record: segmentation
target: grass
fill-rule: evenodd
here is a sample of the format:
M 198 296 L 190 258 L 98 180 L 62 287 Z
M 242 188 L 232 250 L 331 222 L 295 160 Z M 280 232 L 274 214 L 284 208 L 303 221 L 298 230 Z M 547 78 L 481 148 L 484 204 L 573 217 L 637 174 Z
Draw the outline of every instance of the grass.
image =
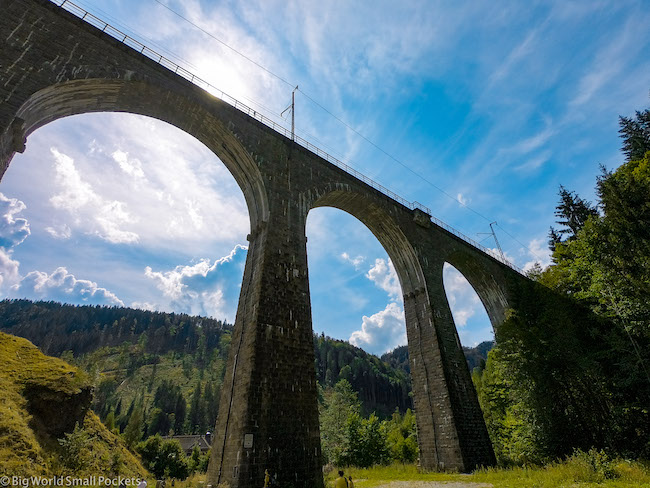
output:
M 555 463 L 542 467 L 498 468 L 482 469 L 470 474 L 419 472 L 416 466 L 396 464 L 388 466 L 378 466 L 366 469 L 352 468 L 345 468 L 345 475 L 351 475 L 357 488 L 370 488 L 385 485 L 393 481 L 433 481 L 442 482 L 487 483 L 496 488 L 617 488 L 650 487 L 650 468 L 642 463 L 622 460 L 607 460 L 604 465 L 594 461 L 595 456 L 591 453 L 578 453 L 565 461 Z M 336 476 L 336 469 L 326 475 L 326 486 L 331 487 Z

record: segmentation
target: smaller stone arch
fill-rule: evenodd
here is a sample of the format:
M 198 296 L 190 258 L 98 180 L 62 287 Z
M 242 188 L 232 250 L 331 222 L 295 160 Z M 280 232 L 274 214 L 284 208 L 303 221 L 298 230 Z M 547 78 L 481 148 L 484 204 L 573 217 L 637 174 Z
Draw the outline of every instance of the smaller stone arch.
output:
M 413 211 L 368 192 L 362 194 L 349 185 L 338 184 L 308 194 L 312 199 L 309 208 L 329 206 L 345 211 L 360 220 L 377 238 L 392 260 L 399 278 L 403 294 L 410 364 L 420 452 L 420 464 L 427 469 L 472 470 L 475 466 L 494 464 L 494 456 L 468 372 L 446 300 L 442 283 L 442 263 L 440 255 L 445 249 L 434 228 L 425 222 Z
M 457 250 L 444 257 L 445 262 L 454 267 L 469 283 L 477 294 L 486 310 L 494 330 L 506 319 L 506 312 L 510 307 L 507 284 L 502 272 L 499 268 L 499 264 L 490 262 L 485 255 L 476 256 L 464 250 Z

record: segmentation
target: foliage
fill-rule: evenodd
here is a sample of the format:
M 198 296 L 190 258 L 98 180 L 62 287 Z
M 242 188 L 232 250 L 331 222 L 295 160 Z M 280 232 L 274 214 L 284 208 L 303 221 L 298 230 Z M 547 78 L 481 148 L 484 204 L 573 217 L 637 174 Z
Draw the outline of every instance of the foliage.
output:
M 140 441 L 144 433 L 144 420 L 143 407 L 139 405 L 134 408 L 131 414 L 126 428 L 124 434 L 124 438 L 125 442 L 129 448 L 134 447 L 136 443 Z
M 361 406 L 356 394 L 347 380 L 342 379 L 332 388 L 326 389 L 322 396 L 321 413 L 320 417 L 322 450 L 325 460 L 340 466 L 354 466 L 367 467 L 377 464 L 383 464 L 393 460 L 412 463 L 417 457 L 417 444 L 414 414 L 409 410 L 402 416 L 397 409 L 390 420 L 381 421 L 376 415 L 372 414 L 366 418 L 360 416 Z
M 387 437 L 386 442 L 390 457 L 392 460 L 404 463 L 412 463 L 416 461 L 418 456 L 419 451 L 417 441 L 416 421 L 414 413 L 409 408 L 402 417 L 397 410 L 386 424 Z
M 349 448 L 349 439 L 348 418 L 360 414 L 360 404 L 357 393 L 353 390 L 348 380 L 340 380 L 334 387 L 326 390 L 323 394 L 323 402 L 320 407 L 320 425 L 322 450 L 325 461 L 329 461 L 338 465 L 345 464 L 346 453 Z
M 555 216 L 559 219 L 557 223 L 564 227 L 559 230 L 551 227 L 549 233 L 549 245 L 553 251 L 559 243 L 564 242 L 561 236 L 566 236 L 566 241 L 572 241 L 577 237 L 578 233 L 589 219 L 598 215 L 596 208 L 589 202 L 579 197 L 575 192 L 571 192 L 560 186 L 559 193 L 560 201 L 555 210 Z
M 60 458 L 63 465 L 71 473 L 77 473 L 87 468 L 90 464 L 91 451 L 90 450 L 91 440 L 87 432 L 77 423 L 73 431 L 64 435 L 64 438 L 58 440 L 61 447 L 61 451 Z
M 199 343 L 203 341 L 205 351 L 210 351 L 217 347 L 223 333 L 231 331 L 232 326 L 222 321 L 200 317 L 193 317 L 183 314 L 157 312 L 121 307 L 67 305 L 51 301 L 33 302 L 25 299 L 0 301 L 0 326 L 5 332 L 24 337 L 41 347 L 46 354 L 59 355 L 69 350 L 76 357 L 95 350 L 100 347 L 114 347 L 122 345 L 125 341 L 134 344 L 141 343 L 146 354 L 159 354 L 171 351 L 190 353 L 199 351 Z
M 385 361 L 358 348 L 344 341 L 334 340 L 322 334 L 314 337 L 314 346 L 316 361 L 316 372 L 318 381 L 326 388 L 334 386 L 341 379 L 347 380 L 358 394 L 361 404 L 362 411 L 366 416 L 373 412 L 383 418 L 390 416 L 396 407 L 402 412 L 411 407 L 410 388 L 410 375 L 397 368 L 389 366 Z
M 603 171 L 597 182 L 600 213 L 588 202 L 561 187 L 556 215 L 564 229 L 552 232 L 553 264 L 543 271 L 538 268 L 531 276 L 537 280 L 515 290 L 514 310 L 496 332 L 498 347 L 490 353 L 486 368 L 473 376 L 496 453 L 502 464 L 538 462 L 569 456 L 577 447 L 597 461 L 601 449 L 631 457 L 650 457 L 650 303 L 647 299 L 650 292 L 650 152 L 644 152 L 640 159 L 627 161 L 614 172 Z M 629 137 L 635 129 L 635 140 L 625 139 L 624 146 L 633 155 L 646 136 L 648 111 L 635 124 L 623 125 L 621 132 Z M 579 465 L 584 459 L 574 456 L 571 462 Z
M 144 464 L 147 469 L 159 479 L 168 478 L 185 479 L 190 473 L 190 466 L 181 447 L 179 442 L 174 440 L 163 440 L 159 435 L 155 435 L 142 442 L 137 445 L 136 450 L 141 456 Z
M 206 473 L 210 457 L 210 449 L 205 454 L 201 454 L 201 451 L 198 445 L 195 445 L 190 456 L 187 461 L 188 463 L 188 468 L 191 473 L 197 472 Z
M 388 459 L 389 454 L 387 447 L 385 428 L 376 416 L 372 414 L 367 418 L 361 418 L 358 413 L 353 413 L 347 419 L 345 428 L 346 442 L 346 448 L 336 463 L 340 465 L 350 465 L 362 467 L 367 467 L 377 464 L 384 464 Z
M 622 149 L 628 161 L 638 160 L 644 157 L 645 152 L 650 151 L 650 108 L 642 112 L 636 111 L 636 118 L 620 117 L 620 128 L 619 132 L 623 140 Z
M 520 396 L 522 392 L 515 385 L 516 378 L 512 378 L 510 364 L 502 359 L 503 351 L 498 347 L 490 351 L 485 369 L 475 368 L 472 377 L 483 412 L 486 424 L 496 456 L 501 465 L 505 466 L 532 463 L 540 461 L 533 440 L 533 422 L 532 413 Z

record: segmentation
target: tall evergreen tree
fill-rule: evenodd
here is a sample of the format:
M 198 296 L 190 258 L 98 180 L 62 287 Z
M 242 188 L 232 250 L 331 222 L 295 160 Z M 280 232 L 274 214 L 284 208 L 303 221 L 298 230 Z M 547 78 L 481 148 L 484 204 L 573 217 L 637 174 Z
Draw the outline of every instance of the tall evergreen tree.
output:
M 144 432 L 144 414 L 142 405 L 139 405 L 134 408 L 130 417 L 124 433 L 124 438 L 127 445 L 131 448 L 138 442 L 141 440 Z
M 622 149 L 627 158 L 627 161 L 630 161 L 642 159 L 647 151 L 650 151 L 650 108 L 643 111 L 636 111 L 636 118 L 619 117 L 620 128 L 619 132 L 623 140 Z
M 557 244 L 563 241 L 562 236 L 566 236 L 566 240 L 571 240 L 575 239 L 578 233 L 584 226 L 587 221 L 590 217 L 599 215 L 596 208 L 589 202 L 581 198 L 574 192 L 569 191 L 561 185 L 558 192 L 560 200 L 556 207 L 555 214 L 557 221 L 563 228 L 557 230 L 551 227 L 549 234 L 549 244 L 553 252 Z

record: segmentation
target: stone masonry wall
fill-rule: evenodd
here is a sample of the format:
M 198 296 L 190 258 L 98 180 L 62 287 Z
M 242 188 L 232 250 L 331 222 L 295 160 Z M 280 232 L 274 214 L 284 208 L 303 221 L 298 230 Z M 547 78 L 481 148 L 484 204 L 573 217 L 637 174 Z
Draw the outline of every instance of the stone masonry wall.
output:
M 484 304 L 495 327 L 504 319 L 511 289 L 525 278 L 431 222 L 420 210 L 413 211 L 397 202 L 128 47 L 45 0 L 0 0 L 0 175 L 25 145 L 26 138 L 40 126 L 71 114 L 105 111 L 121 111 L 151 116 L 175 125 L 203 142 L 222 160 L 243 190 L 251 220 L 249 248 L 208 473 L 208 484 L 227 482 L 232 487 L 261 487 L 265 469 L 277 474 L 280 481 L 298 487 L 323 487 L 306 247 L 305 224 L 310 209 L 330 205 L 350 213 L 366 225 L 384 246 L 396 267 L 403 293 L 422 467 L 468 471 L 477 466 L 494 464 L 494 456 L 442 284 L 442 267 L 448 261 L 467 277 Z

